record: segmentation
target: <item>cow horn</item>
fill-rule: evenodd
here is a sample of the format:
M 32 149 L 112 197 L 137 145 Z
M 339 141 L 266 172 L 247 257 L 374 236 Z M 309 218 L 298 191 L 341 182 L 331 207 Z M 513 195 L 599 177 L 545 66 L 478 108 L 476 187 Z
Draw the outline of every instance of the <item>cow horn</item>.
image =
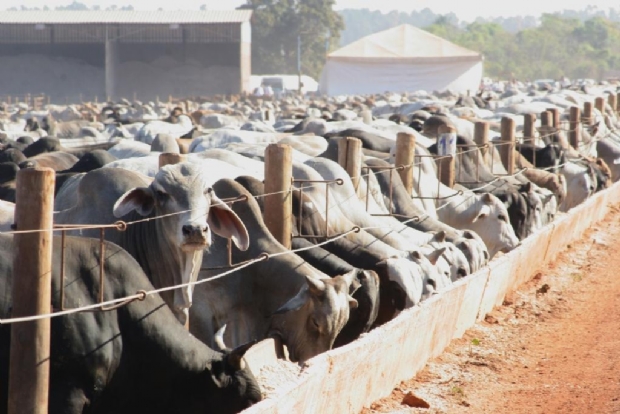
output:
M 443 230 L 441 230 L 434 234 L 432 240 L 436 242 L 444 242 L 446 239 L 446 232 Z
M 435 250 L 427 255 L 428 260 L 432 263 L 431 264 L 435 265 L 441 256 L 445 253 L 446 249 L 444 246 L 443 248 L 436 250 Z
M 257 339 L 247 343 L 239 346 L 232 350 L 227 356 L 227 360 L 229 364 L 233 369 L 237 370 L 241 370 L 245 369 L 246 365 L 245 360 L 244 362 L 243 357 L 248 350 L 255 344 L 257 343 Z
M 228 350 L 224 342 L 224 335 L 226 328 L 227 324 L 225 324 L 216 332 L 214 340 L 216 345 L 220 351 L 224 352 L 224 351 Z

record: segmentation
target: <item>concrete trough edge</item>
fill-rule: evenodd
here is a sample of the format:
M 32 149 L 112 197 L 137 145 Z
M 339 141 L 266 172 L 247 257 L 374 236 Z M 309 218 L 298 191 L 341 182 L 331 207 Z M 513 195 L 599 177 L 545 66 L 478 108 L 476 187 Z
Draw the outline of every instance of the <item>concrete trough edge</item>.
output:
M 509 253 L 492 261 L 488 266 L 454 284 L 447 290 L 415 307 L 403 312 L 390 322 L 364 335 L 352 343 L 340 348 L 332 350 L 307 361 L 307 366 L 298 380 L 282 388 L 273 396 L 245 410 L 244 414 L 301 412 L 306 413 L 358 413 L 373 402 L 389 395 L 397 383 L 411 378 L 425 366 L 428 360 L 441 354 L 453 338 L 461 337 L 463 333 L 481 319 L 496 306 L 502 304 L 506 295 L 534 276 L 535 271 L 552 260 L 571 243 L 579 239 L 590 226 L 603 219 L 608 213 L 612 205 L 620 202 L 620 181 L 611 187 L 593 196 L 524 241 L 521 246 Z

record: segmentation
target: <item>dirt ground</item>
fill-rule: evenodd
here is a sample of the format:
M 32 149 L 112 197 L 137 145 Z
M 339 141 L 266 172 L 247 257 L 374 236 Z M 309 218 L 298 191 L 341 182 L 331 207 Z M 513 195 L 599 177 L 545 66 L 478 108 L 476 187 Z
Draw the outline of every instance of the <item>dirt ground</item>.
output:
M 620 413 L 620 255 L 617 240 L 620 236 L 620 209 L 615 209 L 604 221 L 590 229 L 580 241 L 571 245 L 555 261 L 539 271 L 530 282 L 506 298 L 504 304 L 467 332 L 462 339 L 454 340 L 440 357 L 432 361 L 414 378 L 399 385 L 390 396 L 363 410 L 362 414 L 387 413 L 579 413 Z M 403 398 L 410 393 L 422 400 L 416 406 L 428 404 L 429 408 L 413 408 L 403 403 Z

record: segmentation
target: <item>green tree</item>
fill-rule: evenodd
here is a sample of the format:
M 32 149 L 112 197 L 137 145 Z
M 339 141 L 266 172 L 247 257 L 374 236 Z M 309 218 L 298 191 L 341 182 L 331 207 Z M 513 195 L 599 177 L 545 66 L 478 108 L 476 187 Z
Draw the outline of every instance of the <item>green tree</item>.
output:
M 336 0 L 250 0 L 240 8 L 250 8 L 254 10 L 252 21 L 252 61 L 253 73 L 261 74 L 272 73 L 280 73 L 297 74 L 297 63 L 298 35 L 301 41 L 301 68 L 302 72 L 318 79 L 325 61 L 326 45 L 331 49 L 338 44 L 340 33 L 344 27 L 342 18 L 333 9 Z

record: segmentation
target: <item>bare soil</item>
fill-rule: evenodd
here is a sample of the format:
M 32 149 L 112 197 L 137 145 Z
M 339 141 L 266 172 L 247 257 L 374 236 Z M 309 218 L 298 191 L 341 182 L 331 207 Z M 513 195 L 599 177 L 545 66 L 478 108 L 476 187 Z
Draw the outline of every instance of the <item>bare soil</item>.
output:
M 614 209 L 605 220 L 589 230 L 580 241 L 571 245 L 553 262 L 535 274 L 532 280 L 511 295 L 482 322 L 467 331 L 463 338 L 453 341 L 442 355 L 428 364 L 415 378 L 402 383 L 386 398 L 363 410 L 361 414 L 390 413 L 590 413 L 596 414 L 620 413 L 620 256 L 617 241 L 620 236 L 620 209 Z M 430 408 L 412 408 L 402 402 L 409 393 L 429 404 Z M 412 401 L 419 406 L 418 399 L 409 397 L 407 401 Z

